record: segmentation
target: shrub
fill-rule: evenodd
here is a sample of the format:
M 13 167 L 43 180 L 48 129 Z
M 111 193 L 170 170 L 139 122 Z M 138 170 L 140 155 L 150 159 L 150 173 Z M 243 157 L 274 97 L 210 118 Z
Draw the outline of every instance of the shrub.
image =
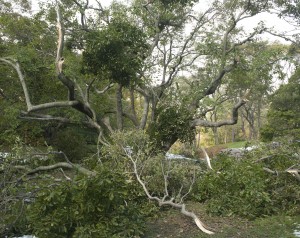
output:
M 144 131 L 135 130 L 131 131 L 114 133 L 111 137 L 115 143 L 114 144 L 103 148 L 106 153 L 106 157 L 108 157 L 108 162 L 114 160 L 114 167 L 120 167 L 129 174 L 133 174 L 133 166 L 131 161 L 129 160 L 125 150 L 129 149 L 129 153 L 133 160 L 136 161 L 137 168 L 143 181 L 145 182 L 148 189 L 153 196 L 163 197 L 165 194 L 165 176 L 167 181 L 167 187 L 169 195 L 174 198 L 181 196 L 188 192 L 193 182 L 193 179 L 195 172 L 202 169 L 196 165 L 194 161 L 184 160 L 178 160 L 166 159 L 165 154 L 155 150 L 155 143 L 151 142 L 148 135 Z M 135 179 L 134 175 L 131 179 Z
M 264 181 L 267 179 L 267 175 L 259 165 L 252 164 L 248 161 L 239 161 L 235 159 L 227 157 L 224 157 L 213 166 L 220 172 L 210 171 L 199 178 L 194 193 L 197 200 L 203 202 L 207 203 L 208 212 L 218 215 L 239 215 L 245 217 L 253 218 L 261 215 L 262 214 L 271 214 L 272 210 L 269 205 L 271 202 L 270 196 L 266 191 L 266 186 Z
M 29 222 L 29 227 L 37 237 L 42 237 L 128 237 L 142 234 L 146 216 L 148 216 L 151 210 L 145 205 L 146 201 L 140 192 L 138 188 L 119 171 L 113 172 L 109 169 L 103 167 L 98 170 L 98 176 L 92 177 L 78 177 L 74 182 L 67 181 L 60 184 L 46 187 L 41 190 L 37 195 L 35 202 L 28 206 L 27 210 Z
M 213 167 L 215 170 L 204 173 L 198 178 L 193 192 L 193 196 L 197 201 L 207 203 L 207 212 L 218 215 L 236 215 L 249 218 L 254 218 L 263 216 L 283 213 L 296 214 L 300 212 L 300 197 L 299 182 L 289 174 L 284 171 L 291 166 L 299 163 L 299 156 L 293 156 L 298 154 L 289 147 L 284 147 L 285 153 L 280 153 L 277 148 L 276 153 L 262 160 L 257 160 L 261 155 L 262 151 L 255 153 L 249 153 L 248 158 L 240 159 L 231 158 L 225 155 L 219 156 L 219 158 L 213 161 Z M 276 174 L 267 173 L 264 169 L 266 167 L 274 171 L 281 171 Z M 266 152 L 266 148 L 264 148 L 264 153 Z M 272 153 L 270 150 L 268 153 Z

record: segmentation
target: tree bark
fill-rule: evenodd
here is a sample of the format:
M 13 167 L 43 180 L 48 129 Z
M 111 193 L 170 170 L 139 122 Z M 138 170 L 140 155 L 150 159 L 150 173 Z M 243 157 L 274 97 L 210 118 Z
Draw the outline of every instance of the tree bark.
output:
M 132 118 L 134 122 L 135 127 L 137 124 L 138 126 L 138 122 L 135 106 L 135 101 L 134 90 L 132 87 L 130 90 L 130 96 L 131 108 L 132 116 L 133 114 Z
M 242 98 L 236 103 L 232 109 L 231 115 L 231 119 L 227 120 L 220 121 L 214 122 L 201 119 L 195 119 L 189 124 L 193 127 L 197 126 L 212 127 L 220 127 L 226 125 L 233 125 L 237 123 L 238 119 L 238 109 L 244 105 L 245 103 L 246 105 L 246 100 Z
M 143 111 L 140 124 L 140 129 L 145 129 L 148 117 L 149 109 L 149 98 L 148 96 L 144 96 Z
M 122 97 L 122 85 L 120 84 L 118 84 L 116 94 L 116 110 L 117 114 L 116 112 L 117 120 L 117 126 L 118 130 L 122 131 L 123 129 L 123 114 Z

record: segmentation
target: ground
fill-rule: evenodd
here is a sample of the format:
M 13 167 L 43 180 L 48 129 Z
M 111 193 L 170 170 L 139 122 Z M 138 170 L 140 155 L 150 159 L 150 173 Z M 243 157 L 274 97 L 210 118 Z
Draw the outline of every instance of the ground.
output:
M 197 214 L 202 221 L 214 231 L 215 231 L 216 235 L 211 236 L 199 231 L 191 218 L 186 217 L 180 213 L 180 211 L 173 209 L 162 209 L 161 214 L 158 218 L 152 219 L 147 225 L 146 233 L 142 238 L 203 238 L 207 237 L 220 238 L 280 238 L 278 237 L 289 238 L 297 237 L 294 233 L 300 223 L 300 216 L 295 217 L 283 216 L 270 217 L 262 219 L 258 219 L 255 221 L 248 221 L 250 220 L 234 217 L 223 217 L 211 216 L 206 213 L 203 205 L 196 203 L 188 203 L 187 209 Z

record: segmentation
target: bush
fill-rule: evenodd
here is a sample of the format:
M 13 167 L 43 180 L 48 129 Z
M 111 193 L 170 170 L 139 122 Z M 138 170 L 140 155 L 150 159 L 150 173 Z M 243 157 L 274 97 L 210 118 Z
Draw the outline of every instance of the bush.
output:
M 1 172 L 6 172 L 0 182 L 2 199 L 0 199 L 0 207 L 3 212 L 0 222 L 0 237 L 21 235 L 25 233 L 30 234 L 34 234 L 40 237 L 130 237 L 136 235 L 140 235 L 143 231 L 146 218 L 152 215 L 157 209 L 153 203 L 149 203 L 144 194 L 141 188 L 132 178 L 132 174 L 124 172 L 124 161 L 115 150 L 116 157 L 111 157 L 104 160 L 102 165 L 94 163 L 89 166 L 92 170 L 97 172 L 97 176 L 88 177 L 80 175 L 73 171 L 66 173 L 74 180 L 70 181 L 65 181 L 63 176 L 55 171 L 48 174 L 36 174 L 33 176 L 23 176 L 23 170 L 19 174 L 13 165 L 19 165 L 18 160 L 23 166 L 36 167 L 45 163 L 38 160 L 30 160 L 24 163 L 27 153 L 30 159 L 30 153 L 24 148 L 22 143 L 18 141 L 13 152 L 13 158 L 8 158 L 6 163 L 1 165 Z M 116 166 L 115 159 L 119 158 L 120 166 Z
M 235 159 L 224 155 L 213 161 L 213 168 L 219 172 L 211 171 L 202 174 L 197 180 L 195 188 L 193 192 L 193 196 L 197 201 L 206 203 L 208 212 L 213 214 L 226 216 L 231 215 L 236 215 L 252 219 L 263 216 L 283 213 L 287 213 L 291 215 L 296 214 L 300 212 L 300 197 L 299 182 L 292 176 L 284 171 L 291 166 L 299 163 L 299 157 L 295 156 L 293 158 L 292 154 L 297 155 L 290 147 L 284 149 L 289 152 L 280 154 L 277 148 L 276 153 L 265 159 L 256 161 L 261 152 L 253 153 L 249 154 L 247 159 Z M 281 171 L 276 175 L 264 171 L 265 166 L 274 171 Z
M 119 171 L 112 171 L 103 167 L 98 170 L 98 176 L 92 177 L 78 177 L 74 182 L 67 181 L 60 184 L 46 187 L 39 192 L 34 203 L 27 207 L 27 216 L 30 224 L 28 228 L 32 230 L 33 234 L 41 238 L 46 237 L 129 237 L 142 234 L 146 218 L 152 210 L 147 206 L 145 206 L 145 200 L 138 188 Z
M 270 207 L 271 201 L 270 195 L 265 191 L 267 190 L 265 182 L 268 176 L 259 165 L 252 164 L 248 161 L 239 161 L 235 159 L 227 157 L 224 157 L 213 166 L 221 172 L 217 173 L 212 171 L 205 174 L 200 178 L 198 180 L 194 193 L 197 200 L 203 202 L 207 203 L 208 212 L 218 215 L 237 215 L 245 217 L 252 218 L 259 216 L 262 214 L 270 214 L 274 211 Z
M 168 150 L 173 143 L 175 143 L 178 139 L 182 142 L 192 142 L 195 137 L 195 129 L 190 126 L 189 122 L 192 117 L 191 113 L 185 108 L 177 106 L 163 105 L 157 109 L 157 114 L 156 121 L 151 123 L 148 128 L 147 132 L 150 138 L 155 144 L 158 149 Z
M 133 170 L 133 166 L 126 153 L 126 149 L 134 161 L 136 162 L 137 168 L 141 178 L 145 183 L 152 196 L 164 197 L 165 193 L 165 176 L 167 179 L 167 187 L 170 197 L 178 198 L 188 192 L 193 182 L 194 174 L 201 169 L 194 161 L 184 160 L 178 160 L 166 159 L 165 153 L 161 153 L 154 150 L 155 146 L 155 143 L 151 142 L 148 135 L 143 131 L 137 130 L 132 130 L 134 131 L 120 132 L 113 133 L 111 137 L 115 143 L 112 145 L 106 146 L 102 149 L 106 151 L 106 155 L 111 162 L 114 158 L 114 167 L 122 167 L 122 170 L 127 172 L 128 174 L 132 174 Z M 132 179 L 135 179 L 134 175 Z

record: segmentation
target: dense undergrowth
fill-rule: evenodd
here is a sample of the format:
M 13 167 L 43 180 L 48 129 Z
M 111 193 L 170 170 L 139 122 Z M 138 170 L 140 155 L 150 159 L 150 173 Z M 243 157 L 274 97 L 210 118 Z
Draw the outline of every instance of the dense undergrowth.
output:
M 288 168 L 299 167 L 300 158 L 299 157 L 299 145 L 290 143 L 285 145 L 283 144 L 274 148 L 262 145 L 260 149 L 246 153 L 243 158 L 236 158 L 225 155 L 218 155 L 216 159 L 212 161 L 213 171 L 206 172 L 199 176 L 193 192 L 193 198 L 202 203 L 206 203 L 208 212 L 215 215 L 228 216 L 234 215 L 253 219 L 260 217 L 279 214 L 283 213 L 291 215 L 300 214 L 300 183 L 296 178 L 286 171 Z
M 12 180 L 18 178 L 18 172 L 12 169 L 14 164 L 2 164 L 2 176 L 5 169 L 12 168 L 4 172 L 6 176 L 1 178 L 2 194 L 1 206 L 3 213 L 1 220 L 1 235 L 34 234 L 41 238 L 46 237 L 139 237 L 145 232 L 145 224 L 148 218 L 157 215 L 157 205 L 147 199 L 141 187 L 132 175 L 130 163 L 124 159 L 124 147 L 119 145 L 129 145 L 130 153 L 135 153 L 138 159 L 143 158 L 140 167 L 144 179 L 152 194 L 159 196 L 163 195 L 164 187 L 162 169 L 169 169 L 168 188 L 171 196 L 178 194 L 178 190 L 183 193 L 188 192 L 192 179 L 194 170 L 196 175 L 192 190 L 186 198 L 205 205 L 207 213 L 219 216 L 231 216 L 242 217 L 253 220 L 262 217 L 278 215 L 284 215 L 295 216 L 300 214 L 300 182 L 286 170 L 290 168 L 299 168 L 299 145 L 291 143 L 281 144 L 275 147 L 261 145 L 260 149 L 248 152 L 241 158 L 234 158 L 222 153 L 212 159 L 213 170 L 208 170 L 204 164 L 182 161 L 162 162 L 163 156 L 153 153 L 145 135 L 136 133 L 131 133 L 126 135 L 116 134 L 114 138 L 116 145 L 108 147 L 104 151 L 102 163 L 94 163 L 92 158 L 85 160 L 85 165 L 96 172 L 97 176 L 84 176 L 73 172 L 68 174 L 72 180 L 65 179 L 66 175 L 57 177 L 57 173 L 24 177 L 12 186 Z M 32 193 L 31 199 L 27 201 L 22 195 Z M 7 181 L 10 175 L 11 181 Z

